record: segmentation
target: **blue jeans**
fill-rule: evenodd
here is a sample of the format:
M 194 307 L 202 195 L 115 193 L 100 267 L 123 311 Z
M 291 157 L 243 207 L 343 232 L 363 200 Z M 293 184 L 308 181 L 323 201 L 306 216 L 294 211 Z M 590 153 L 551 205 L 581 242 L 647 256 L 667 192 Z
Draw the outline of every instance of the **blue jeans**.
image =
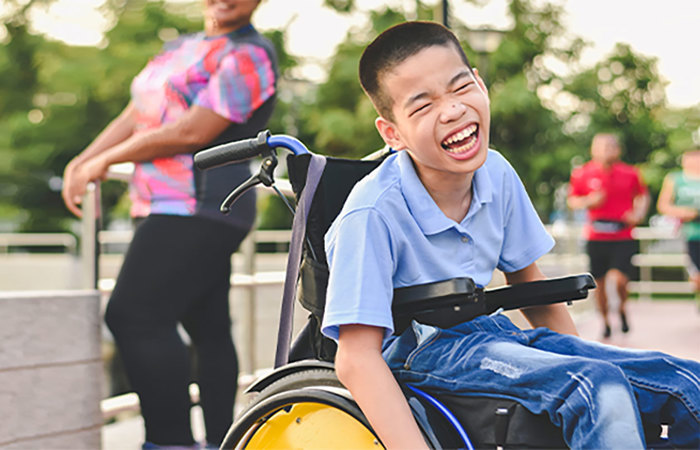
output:
M 700 363 L 676 358 L 660 352 L 624 349 L 584 340 L 574 336 L 559 334 L 544 328 L 520 330 L 505 315 L 482 316 L 446 330 L 415 323 L 400 336 L 388 341 L 384 349 L 384 357 L 394 374 L 401 380 L 434 394 L 479 395 L 517 400 L 534 414 L 546 413 L 554 424 L 562 428 L 564 440 L 572 448 L 644 448 L 658 443 L 658 436 L 644 436 L 645 426 L 668 424 L 668 444 L 683 448 L 700 448 Z

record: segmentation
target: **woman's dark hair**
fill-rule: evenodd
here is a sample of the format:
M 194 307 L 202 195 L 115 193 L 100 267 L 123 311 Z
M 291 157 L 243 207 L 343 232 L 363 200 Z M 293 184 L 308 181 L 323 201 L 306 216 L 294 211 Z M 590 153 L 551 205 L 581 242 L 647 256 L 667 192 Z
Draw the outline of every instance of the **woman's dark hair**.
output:
M 359 76 L 361 85 L 371 100 L 380 115 L 388 119 L 393 120 L 392 107 L 392 100 L 382 88 L 381 80 L 385 73 L 391 70 L 409 57 L 428 47 L 435 46 L 454 46 L 465 64 L 471 69 L 469 62 L 457 38 L 449 29 L 438 23 L 426 21 L 412 21 L 398 24 L 384 31 L 367 46 L 362 55 L 359 65 Z

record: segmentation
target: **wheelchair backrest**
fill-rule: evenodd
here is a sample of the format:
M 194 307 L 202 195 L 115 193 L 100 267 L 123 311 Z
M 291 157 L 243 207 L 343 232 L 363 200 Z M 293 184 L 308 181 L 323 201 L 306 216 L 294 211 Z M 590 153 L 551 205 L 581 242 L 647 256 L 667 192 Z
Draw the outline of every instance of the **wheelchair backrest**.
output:
M 324 247 L 324 235 L 341 210 L 347 197 L 355 184 L 379 165 L 382 160 L 355 160 L 326 157 L 326 165 L 313 197 L 306 223 L 306 241 L 301 265 L 297 298 L 304 308 L 320 318 L 322 317 L 325 304 L 325 296 L 328 279 L 328 267 Z M 293 191 L 298 198 L 304 188 L 310 155 L 290 155 L 287 159 L 288 174 Z
M 413 320 L 432 325 L 447 328 L 483 314 L 489 314 L 500 309 L 509 310 L 530 306 L 582 299 L 587 297 L 589 289 L 596 287 L 591 275 L 583 274 L 509 286 L 485 291 L 476 287 L 470 278 L 458 278 L 402 288 L 394 290 L 393 312 L 395 332 L 400 332 Z M 335 343 L 321 334 L 320 327 L 325 305 L 329 273 L 324 247 L 324 235 L 341 210 L 354 185 L 381 164 L 381 160 L 352 160 L 326 157 L 326 164 L 313 195 L 306 222 L 304 249 L 299 269 L 298 281 L 296 285 L 296 298 L 311 315 L 306 332 L 308 346 L 319 359 L 332 361 L 335 353 Z M 305 187 L 311 155 L 289 156 L 287 162 L 290 182 L 298 199 Z

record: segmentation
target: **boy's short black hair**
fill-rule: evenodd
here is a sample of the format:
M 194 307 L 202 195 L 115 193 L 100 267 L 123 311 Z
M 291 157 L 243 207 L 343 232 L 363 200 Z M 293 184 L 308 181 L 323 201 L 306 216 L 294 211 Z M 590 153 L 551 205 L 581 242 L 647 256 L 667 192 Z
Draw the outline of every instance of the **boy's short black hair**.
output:
M 392 107 L 392 100 L 381 86 L 381 80 L 384 74 L 392 69 L 409 57 L 428 47 L 453 45 L 466 65 L 471 70 L 469 62 L 456 36 L 447 28 L 439 23 L 426 21 L 412 21 L 398 24 L 384 31 L 367 46 L 362 55 L 359 65 L 359 76 L 362 87 L 372 101 L 378 113 L 389 120 L 393 120 Z

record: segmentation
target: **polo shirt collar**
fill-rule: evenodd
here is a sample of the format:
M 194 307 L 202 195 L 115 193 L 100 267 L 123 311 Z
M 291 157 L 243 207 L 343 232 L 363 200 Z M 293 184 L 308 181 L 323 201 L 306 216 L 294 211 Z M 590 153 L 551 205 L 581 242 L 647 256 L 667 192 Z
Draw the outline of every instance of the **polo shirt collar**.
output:
M 475 172 L 472 183 L 473 197 L 469 211 L 462 223 L 458 224 L 443 213 L 429 194 L 417 175 L 412 161 L 407 151 L 399 151 L 397 157 L 401 180 L 401 191 L 413 217 L 425 235 L 434 235 L 454 227 L 461 229 L 470 218 L 484 204 L 492 201 L 492 185 L 484 164 Z

